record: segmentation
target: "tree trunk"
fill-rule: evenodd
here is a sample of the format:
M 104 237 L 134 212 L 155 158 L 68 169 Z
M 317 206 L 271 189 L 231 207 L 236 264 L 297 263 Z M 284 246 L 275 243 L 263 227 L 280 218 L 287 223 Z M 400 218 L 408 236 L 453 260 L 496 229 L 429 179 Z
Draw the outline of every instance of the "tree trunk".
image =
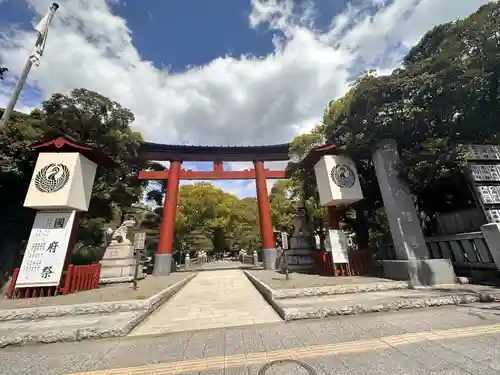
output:
M 369 247 L 369 232 L 367 224 L 365 212 L 362 204 L 357 204 L 356 207 L 355 231 L 356 235 L 356 239 L 359 249 L 364 249 Z

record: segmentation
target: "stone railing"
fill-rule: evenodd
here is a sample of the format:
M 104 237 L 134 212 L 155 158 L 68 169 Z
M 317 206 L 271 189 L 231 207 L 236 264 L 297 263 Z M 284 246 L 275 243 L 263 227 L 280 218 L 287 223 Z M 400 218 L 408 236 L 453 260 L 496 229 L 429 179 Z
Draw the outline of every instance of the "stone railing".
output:
M 458 276 L 465 276 L 480 280 L 492 280 L 498 278 L 498 270 L 500 270 L 500 259 L 495 259 L 500 253 L 500 242 L 496 236 L 500 237 L 500 232 L 498 228 L 495 224 L 488 224 L 481 227 L 481 231 L 451 235 L 447 235 L 425 238 L 426 243 L 430 259 L 450 259 Z M 385 254 L 380 259 L 395 259 L 395 254 L 393 244 L 384 248 Z
M 472 232 L 454 235 L 450 235 L 434 237 L 429 237 L 425 239 L 429 252 L 430 257 L 434 259 L 450 259 L 455 266 L 466 267 L 477 267 L 496 268 L 494 261 L 482 232 Z
M 497 278 L 498 269 L 491 252 L 483 232 L 477 232 L 465 233 L 454 235 L 449 235 L 434 237 L 429 237 L 425 239 L 429 253 L 430 258 L 435 259 L 450 259 L 455 269 L 457 276 L 465 276 L 473 279 L 486 280 L 492 280 Z

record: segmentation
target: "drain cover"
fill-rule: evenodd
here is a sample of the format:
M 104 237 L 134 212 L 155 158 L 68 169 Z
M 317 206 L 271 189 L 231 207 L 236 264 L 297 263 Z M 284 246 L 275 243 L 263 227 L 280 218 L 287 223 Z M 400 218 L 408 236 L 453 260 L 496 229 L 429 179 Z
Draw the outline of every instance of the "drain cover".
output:
M 288 368 L 291 373 L 297 373 L 301 375 L 317 375 L 316 371 L 313 367 L 306 363 L 297 360 L 289 359 L 282 360 L 278 360 L 270 362 L 265 365 L 259 370 L 258 375 L 271 375 L 266 373 L 273 367 L 276 369 L 276 367 L 283 367 Z M 282 371 L 285 369 L 281 369 Z

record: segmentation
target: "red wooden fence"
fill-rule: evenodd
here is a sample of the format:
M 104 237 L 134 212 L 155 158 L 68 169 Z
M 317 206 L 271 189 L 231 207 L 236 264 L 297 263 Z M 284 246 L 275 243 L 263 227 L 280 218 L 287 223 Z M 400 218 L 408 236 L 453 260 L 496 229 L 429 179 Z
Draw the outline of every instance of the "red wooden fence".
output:
M 360 276 L 365 274 L 372 270 L 373 264 L 371 249 L 364 249 L 362 250 L 349 250 L 348 255 L 349 263 L 345 263 L 335 264 L 333 261 L 331 252 L 319 252 L 314 254 L 314 262 L 317 273 L 322 276 Z
M 98 288 L 101 268 L 100 264 L 78 266 L 69 265 L 66 271 L 63 272 L 62 281 L 60 286 L 44 287 L 39 287 L 17 288 L 15 286 L 19 272 L 19 268 L 15 268 L 7 293 L 7 298 L 32 298 L 49 296 L 53 296 L 57 294 L 66 294 Z

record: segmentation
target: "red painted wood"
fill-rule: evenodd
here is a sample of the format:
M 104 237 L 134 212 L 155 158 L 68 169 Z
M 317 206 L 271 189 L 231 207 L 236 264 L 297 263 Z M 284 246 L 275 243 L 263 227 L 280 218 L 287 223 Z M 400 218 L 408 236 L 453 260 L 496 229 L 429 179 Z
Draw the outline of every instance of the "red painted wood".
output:
M 257 196 L 259 215 L 259 219 L 262 245 L 263 249 L 271 249 L 275 248 L 275 243 L 271 218 L 271 213 L 266 180 L 266 175 L 263 161 L 254 161 L 255 168 L 255 172 Z
M 71 280 L 73 273 L 74 266 L 73 265 L 69 265 L 65 272 L 64 284 L 60 291 L 63 295 L 70 293 Z
M 7 298 L 11 299 L 12 297 L 13 299 L 15 288 L 15 284 L 16 284 L 19 273 L 19 268 L 16 268 L 13 273 L 12 276 L 7 292 Z
M 256 176 L 255 170 L 231 171 L 218 170 L 208 171 L 195 171 L 182 169 L 178 177 L 182 180 L 245 180 L 249 179 L 254 180 Z M 139 179 L 146 180 L 169 180 L 169 169 L 162 171 L 140 171 L 139 175 Z M 265 169 L 265 179 L 286 179 L 285 172 L 286 171 L 272 170 Z
M 166 196 L 164 201 L 163 216 L 160 231 L 160 236 L 157 250 L 157 254 L 171 254 L 172 250 L 174 235 L 174 228 L 179 186 L 181 167 L 181 161 L 171 161 L 168 176 L 168 181 L 166 191 Z
M 75 267 L 74 267 L 71 278 L 70 289 L 69 287 L 69 292 L 72 293 L 76 290 L 76 286 L 78 277 L 78 266 L 77 266 Z

